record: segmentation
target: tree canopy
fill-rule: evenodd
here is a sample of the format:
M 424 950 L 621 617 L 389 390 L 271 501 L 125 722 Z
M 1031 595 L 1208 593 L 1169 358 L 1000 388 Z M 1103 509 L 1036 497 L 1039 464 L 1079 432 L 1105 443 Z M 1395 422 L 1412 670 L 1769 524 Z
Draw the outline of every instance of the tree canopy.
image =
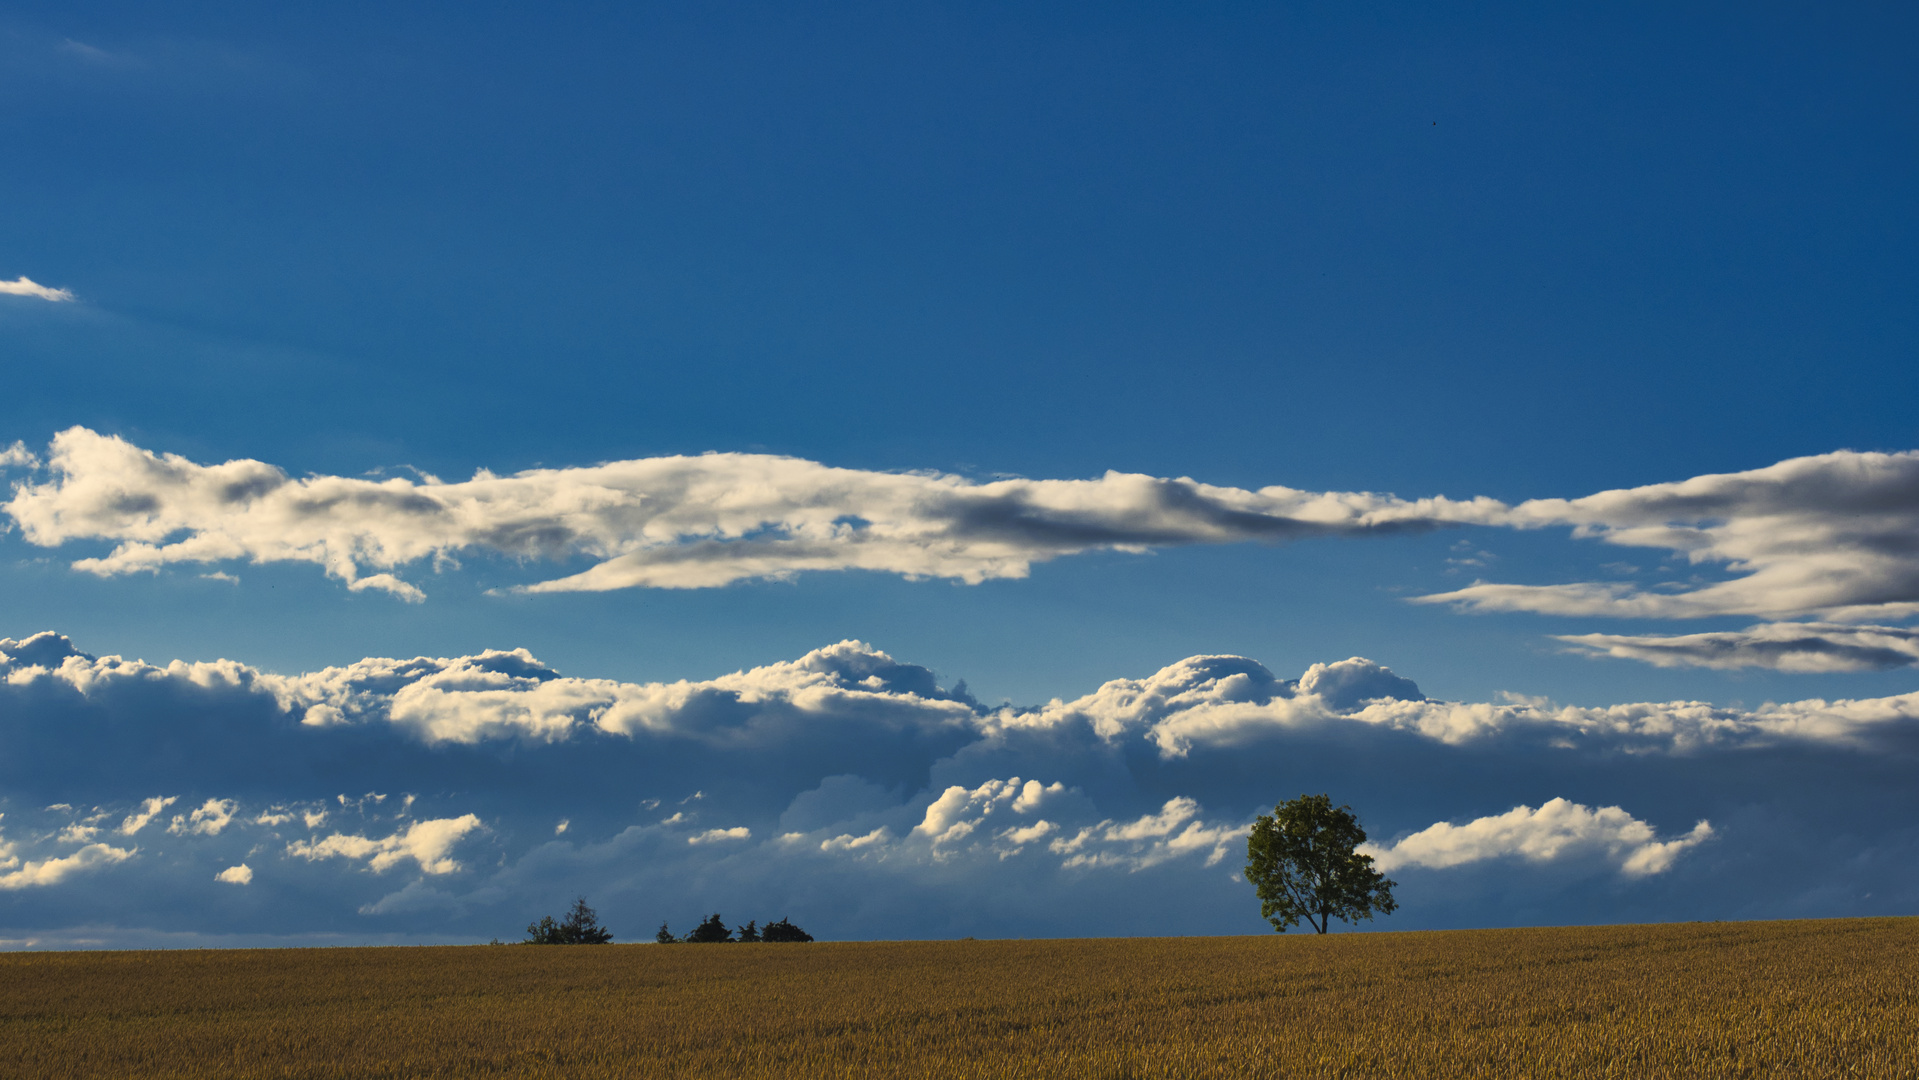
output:
M 595 913 L 582 896 L 578 899 L 562 921 L 556 921 L 550 916 L 545 916 L 528 926 L 526 944 L 604 944 L 613 941 L 611 932 L 599 924 Z
M 1395 883 L 1373 868 L 1373 858 L 1354 850 L 1368 838 L 1349 806 L 1333 807 L 1328 795 L 1306 795 L 1278 804 L 1271 815 L 1259 815 L 1248 838 L 1248 861 L 1245 874 L 1261 901 L 1261 914 L 1281 933 L 1303 919 L 1320 934 L 1327 934 L 1331 919 L 1353 922 L 1392 912 L 1398 907 L 1391 893 Z

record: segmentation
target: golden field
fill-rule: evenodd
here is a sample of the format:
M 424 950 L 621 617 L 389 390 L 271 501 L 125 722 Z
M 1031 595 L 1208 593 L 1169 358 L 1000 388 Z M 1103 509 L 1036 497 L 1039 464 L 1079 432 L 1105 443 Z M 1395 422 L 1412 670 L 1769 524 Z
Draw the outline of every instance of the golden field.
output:
M 693 946 L 545 946 L 0 954 L 0 1075 L 42 1077 L 1389 1077 L 1919 1077 L 1919 918 L 1305 936 Z

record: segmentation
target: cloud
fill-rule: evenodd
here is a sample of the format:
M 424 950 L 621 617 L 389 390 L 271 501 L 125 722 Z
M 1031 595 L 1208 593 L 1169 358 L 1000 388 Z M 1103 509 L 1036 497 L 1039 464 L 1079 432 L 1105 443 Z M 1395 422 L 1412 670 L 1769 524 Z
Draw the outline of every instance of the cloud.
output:
M 504 477 L 481 471 L 468 481 L 291 477 L 272 465 L 247 459 L 207 466 L 75 426 L 53 438 L 47 457 L 48 482 L 19 484 L 5 508 L 31 543 L 49 547 L 87 538 L 116 542 L 109 555 L 75 561 L 74 568 L 110 577 L 180 563 L 297 561 L 315 563 L 353 588 L 374 588 L 417 600 L 420 590 L 389 572 L 404 565 L 473 550 L 520 558 L 599 560 L 587 570 L 528 586 L 530 592 L 715 587 L 746 579 L 784 578 L 803 571 L 858 569 L 965 582 L 1024 577 L 1034 563 L 1085 551 L 1393 532 L 1451 522 L 1492 521 L 1506 508 L 1491 500 L 1404 499 L 1366 493 L 1317 493 L 1272 486 L 1255 491 L 1116 472 L 1091 480 L 1002 480 L 980 483 L 948 474 L 867 472 L 766 455 L 724 453 L 639 459 L 578 468 L 531 470 Z
M 1919 630 L 1886 626 L 1788 622 L 1756 625 L 1742 630 L 1681 635 L 1557 635 L 1557 639 L 1588 655 L 1640 660 L 1661 667 L 1699 667 L 1723 669 L 1757 667 L 1792 672 L 1846 672 L 1895 668 L 1919 663 Z
M 1054 840 L 1049 846 L 1051 852 L 1065 856 L 1064 867 L 1118 866 L 1137 871 L 1183 856 L 1204 854 L 1203 866 L 1217 866 L 1248 833 L 1251 823 L 1209 826 L 1199 819 L 1200 806 L 1193 798 L 1181 796 L 1168 800 L 1158 813 L 1145 815 L 1131 822 L 1117 824 L 1107 821 L 1080 829 L 1073 837 Z
M 1114 679 L 1084 697 L 1031 710 L 1004 709 L 983 717 L 980 723 L 996 732 L 1051 730 L 1083 723 L 1105 740 L 1121 742 L 1137 738 L 1153 745 L 1163 758 L 1181 758 L 1200 748 L 1228 750 L 1341 727 L 1367 726 L 1409 733 L 1451 745 L 1520 740 L 1555 746 L 1669 753 L 1795 743 L 1864 746 L 1874 735 L 1919 721 L 1919 693 L 1867 699 L 1808 699 L 1743 708 L 1693 701 L 1640 702 L 1601 706 L 1560 705 L 1542 698 L 1510 695 L 1493 702 L 1453 702 L 1427 699 L 1412 682 L 1363 657 L 1312 666 L 1297 680 L 1280 680 L 1260 664 L 1242 657 L 1210 656 L 1184 659 L 1145 679 Z
M 1098 479 L 974 481 L 945 474 L 871 472 L 765 455 L 723 453 L 641 459 L 445 482 L 430 476 L 376 480 L 318 475 L 295 479 L 267 463 L 243 459 L 207 466 L 78 427 L 57 434 L 47 450 L 45 483 L 19 483 L 5 509 L 31 543 L 51 547 L 86 538 L 116 543 L 107 555 L 75 561 L 74 568 L 107 576 L 184 563 L 304 561 L 317 564 L 355 590 L 374 589 L 417 602 L 425 593 L 393 571 L 475 550 L 518 558 L 595 560 L 587 569 L 525 586 L 529 592 L 711 587 L 808 571 L 857 569 L 968 582 L 1024 577 L 1035 563 L 1087 551 L 1389 533 L 1448 525 L 1574 528 L 1576 536 L 1669 552 L 1696 566 L 1722 566 L 1734 576 L 1719 582 L 1507 584 L 1485 582 L 1416 599 L 1486 611 L 1671 618 L 1740 614 L 1856 620 L 1919 615 L 1919 554 L 1907 540 L 1919 526 L 1919 453 L 1835 452 L 1742 472 L 1509 506 L 1496 501 L 1306 491 L 1276 486 L 1250 490 L 1111 471 Z M 36 458 L 17 446 L 10 463 L 31 466 Z
M 62 288 L 50 288 L 39 284 L 24 276 L 12 281 L 0 280 L 0 295 L 10 295 L 35 298 L 52 302 L 71 302 L 76 298 L 69 290 Z
M 167 807 L 177 801 L 177 797 L 151 797 L 144 800 L 139 810 L 127 816 L 123 821 L 118 831 L 122 834 L 130 836 L 138 833 Z
M 105 556 L 78 559 L 74 568 L 108 577 L 183 563 L 299 561 L 317 564 L 355 590 L 374 589 L 416 602 L 425 594 L 394 571 L 472 551 L 524 559 L 593 560 L 586 569 L 524 586 L 530 592 L 711 587 L 813 571 L 857 569 L 968 582 L 1025 577 L 1033 564 L 1088 551 L 1390 533 L 1449 525 L 1574 529 L 1575 536 L 1670 552 L 1696 567 L 1722 567 L 1733 575 L 1725 581 L 1594 582 L 1524 585 L 1483 582 L 1417 599 L 1483 611 L 1674 618 L 1737 614 L 1855 620 L 1919 615 L 1919 551 L 1908 540 L 1919 527 L 1919 453 L 1833 452 L 1747 471 L 1509 506 L 1495 500 L 1221 487 L 1190 480 L 1110 472 L 1096 479 L 974 481 L 946 474 L 841 469 L 795 458 L 729 453 L 651 458 L 444 482 L 431 476 L 377 480 L 322 475 L 294 478 L 268 463 L 243 459 L 207 466 L 75 426 L 53 438 L 45 458 L 46 482 L 17 484 L 6 510 L 30 543 L 50 547 L 89 538 L 116 544 Z M 12 463 L 29 466 L 35 458 L 20 447 Z
M 1616 806 L 1593 809 L 1558 797 L 1536 808 L 1521 805 L 1504 814 L 1479 818 L 1460 826 L 1442 821 L 1385 847 L 1367 844 L 1360 851 L 1372 855 L 1379 870 L 1389 872 L 1406 867 L 1445 869 L 1493 859 L 1516 858 L 1537 864 L 1600 857 L 1626 876 L 1640 877 L 1668 871 L 1681 853 L 1713 837 L 1712 825 L 1701 819 L 1685 837 L 1659 842 L 1652 827 Z
M 883 825 L 861 835 L 841 831 L 818 842 L 820 852 L 898 863 L 919 864 L 974 860 L 1006 861 L 1047 840 L 1035 850 L 1050 853 L 1052 870 L 1122 869 L 1135 872 L 1186 856 L 1197 857 L 1201 866 L 1215 867 L 1246 834 L 1250 823 L 1211 826 L 1202 820 L 1200 803 L 1185 795 L 1166 801 L 1158 811 L 1134 819 L 1085 821 L 1086 800 L 1058 781 L 1048 784 L 1017 777 L 987 780 L 976 786 L 950 785 L 928 801 L 916 825 L 899 836 Z M 1067 799 L 1066 816 L 1082 818 L 1070 827 L 1037 814 L 1044 805 L 1056 806 Z M 788 833 L 782 842 L 810 840 L 804 833 Z
M 248 885 L 253 881 L 254 873 L 250 867 L 243 863 L 226 868 L 215 875 L 215 880 L 225 883 L 241 885 Z
M 1892 454 L 1843 451 L 1785 461 L 1760 469 L 1599 493 L 1581 498 L 1532 500 L 1513 508 L 1502 523 L 1516 527 L 1573 526 L 1576 534 L 1623 546 L 1666 550 L 1693 565 L 1722 565 L 1736 577 L 1702 586 L 1679 582 L 1648 587 L 1616 582 L 1521 585 L 1485 583 L 1419 598 L 1423 602 L 1450 602 L 1478 611 L 1526 611 L 1550 614 L 1674 618 L 1732 615 L 1791 617 L 1817 615 L 1845 621 L 1904 618 L 1919 613 L 1919 547 L 1911 539 L 1919 530 L 1919 450 Z
M 867 848 L 879 848 L 893 839 L 887 827 L 881 826 L 864 835 L 840 834 L 821 841 L 818 846 L 822 852 L 855 852 Z M 800 838 L 802 834 L 785 834 L 791 838 Z
M 210 798 L 201 806 L 192 811 L 190 817 L 186 815 L 175 815 L 167 831 L 174 835 L 197 835 L 216 836 L 232 821 L 238 807 L 234 800 Z
M 20 863 L 16 855 L 0 859 L 0 869 L 10 865 L 18 867 L 0 874 L 0 890 L 15 890 L 56 885 L 79 873 L 130 859 L 136 852 L 132 849 L 116 848 L 101 842 L 87 845 L 67 856 Z
M 776 737 L 781 730 L 812 726 L 829 718 L 856 718 L 884 728 L 969 729 L 977 706 L 961 692 L 940 690 L 927 669 L 903 664 L 859 641 L 842 641 L 799 658 L 698 682 L 632 683 L 562 676 L 522 649 L 455 658 L 367 659 L 355 664 L 289 678 L 250 673 L 245 677 L 273 694 L 280 707 L 313 727 L 381 720 L 406 730 L 428 743 L 470 743 L 507 738 L 554 742 L 588 731 L 627 736 L 674 735 L 718 741 Z
M 1414 682 L 1365 657 L 1311 665 L 1298 679 L 1282 680 L 1252 659 L 1234 656 L 1191 656 L 1144 678 L 1113 679 L 1081 697 L 1031 708 L 984 706 L 958 690 L 941 689 L 930 671 L 857 641 L 838 642 L 798 658 L 698 681 L 639 683 L 563 676 L 522 649 L 448 658 L 372 659 L 301 675 L 280 676 L 227 660 L 159 665 L 80 653 L 60 635 L 40 634 L 20 642 L 0 638 L 0 669 L 0 693 L 44 694 L 59 688 L 88 701 L 169 694 L 186 709 L 216 698 L 246 703 L 262 717 L 292 717 L 311 737 L 378 726 L 429 747 L 510 742 L 555 745 L 607 739 L 676 742 L 745 753 L 784 753 L 807 745 L 922 755 L 1080 731 L 1108 746 L 1144 745 L 1169 760 L 1202 750 L 1232 750 L 1337 729 L 1377 728 L 1453 745 L 1507 741 L 1666 753 L 1801 743 L 1858 747 L 1919 720 L 1919 692 L 1880 698 L 1770 702 L 1749 708 L 1682 700 L 1580 707 L 1514 694 L 1483 703 L 1428 700 Z M 151 798 L 120 827 L 131 836 L 174 801 Z M 217 820 L 204 805 L 178 828 L 205 831 Z M 271 730 L 256 722 L 232 738 L 263 737 Z M 313 825 L 324 810 L 308 810 Z
M 89 655 L 58 633 L 0 640 L 0 794 L 9 831 L 0 874 L 51 864 L 132 826 L 141 856 L 110 875 L 75 874 L 18 894 L 8 934 L 99 924 L 214 932 L 280 933 L 498 936 L 582 892 L 627 934 L 716 910 L 794 919 L 832 937 L 1254 932 L 1260 925 L 1236 866 L 1250 816 L 1293 794 L 1324 791 L 1359 808 L 1376 836 L 1409 838 L 1386 848 L 1423 869 L 1395 926 L 1873 912 L 1918 898 L 1919 800 L 1908 780 L 1919 739 L 1919 696 L 1734 705 L 1682 701 L 1570 706 L 1518 695 L 1464 702 L 1429 699 L 1407 675 L 1360 656 L 1317 664 L 1288 679 L 1243 656 L 1197 656 L 1043 705 L 988 707 L 872 646 L 850 641 L 712 679 L 638 684 L 567 676 L 517 649 L 446 658 L 370 659 L 317 672 L 281 676 L 230 660 L 149 662 Z M 1694 836 L 1659 836 L 1648 823 L 1711 821 L 1712 856 L 1674 858 Z M 1620 882 L 1598 892 L 1568 886 L 1566 868 L 1604 868 Z M 242 864 L 255 872 L 244 913 L 219 874 Z
M 367 861 L 370 869 L 381 874 L 411 858 L 424 873 L 438 875 L 457 873 L 462 865 L 450 857 L 452 850 L 468 834 L 485 829 L 479 818 L 470 813 L 457 818 L 418 821 L 404 830 L 379 839 L 370 839 L 365 836 L 335 833 L 317 841 L 295 841 L 287 846 L 287 854 L 311 861 L 335 857 Z
M 110 576 L 190 563 L 297 561 L 317 564 L 355 590 L 378 590 L 415 603 L 426 594 L 395 571 L 429 560 L 439 567 L 465 551 L 593 565 L 523 587 L 528 592 L 707 587 L 828 570 L 863 570 L 968 582 L 1025 577 L 1035 563 L 1088 551 L 1390 533 L 1452 525 L 1522 528 L 1571 527 L 1576 537 L 1665 551 L 1697 568 L 1723 567 L 1728 580 L 1592 581 L 1531 585 L 1484 582 L 1415 599 L 1476 610 L 1618 617 L 1685 618 L 1735 614 L 1855 621 L 1919 616 L 1919 551 L 1907 540 L 1919 527 L 1919 453 L 1833 452 L 1746 471 L 1509 506 L 1495 500 L 1307 491 L 1278 486 L 1250 490 L 1118 472 L 1087 480 L 971 480 L 947 474 L 840 469 L 801 459 L 730 453 L 650 458 L 446 482 L 430 476 L 376 480 L 322 475 L 295 478 L 267 463 L 243 459 L 208 466 L 76 426 L 54 437 L 43 463 L 17 443 L 0 463 L 45 470 L 45 482 L 19 482 L 4 508 L 29 542 L 49 548 L 82 540 L 109 540 L 112 551 L 73 562 L 75 569 Z
M 924 837 L 935 846 L 956 842 L 970 836 L 998 812 L 1007 811 L 1017 815 L 1033 814 L 1050 798 L 1064 794 L 1065 786 L 1058 782 L 1045 786 L 1036 780 L 1021 781 L 1018 776 L 1007 780 L 989 780 L 973 790 L 961 785 L 948 786 L 928 807 L 921 821 L 912 831 L 912 835 Z

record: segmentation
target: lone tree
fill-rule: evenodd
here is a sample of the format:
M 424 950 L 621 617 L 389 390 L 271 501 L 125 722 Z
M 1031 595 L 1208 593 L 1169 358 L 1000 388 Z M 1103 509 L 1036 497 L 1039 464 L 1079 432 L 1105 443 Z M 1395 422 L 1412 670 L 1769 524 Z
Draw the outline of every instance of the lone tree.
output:
M 1247 880 L 1255 886 L 1263 914 L 1280 933 L 1297 924 L 1302 917 L 1320 934 L 1327 934 L 1332 918 L 1348 921 L 1370 920 L 1375 912 L 1389 915 L 1397 906 L 1391 891 L 1395 883 L 1373 869 L 1373 858 L 1354 850 L 1368 838 L 1348 805 L 1334 808 L 1327 795 L 1309 795 L 1277 804 L 1272 815 L 1259 815 L 1248 838 Z
M 581 896 L 576 902 L 563 921 L 556 922 L 551 916 L 545 916 L 528 926 L 526 944 L 604 944 L 613 941 L 611 932 L 599 924 L 595 913 Z

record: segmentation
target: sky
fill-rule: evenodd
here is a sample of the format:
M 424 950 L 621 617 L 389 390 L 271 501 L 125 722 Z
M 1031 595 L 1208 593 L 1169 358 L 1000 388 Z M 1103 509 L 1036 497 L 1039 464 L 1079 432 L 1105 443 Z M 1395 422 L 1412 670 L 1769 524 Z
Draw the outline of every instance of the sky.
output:
M 621 941 L 704 919 L 790 919 L 826 939 L 1270 933 L 1241 874 L 1248 826 L 1281 800 L 1321 791 L 1357 812 L 1401 907 L 1357 930 L 1897 914 L 1919 907 L 1919 274 L 1919 90 L 1907 7 L 1766 5 L 1007 4 L 18 4 L 0 19 L 0 934 L 5 949 L 506 941 L 583 894 Z

